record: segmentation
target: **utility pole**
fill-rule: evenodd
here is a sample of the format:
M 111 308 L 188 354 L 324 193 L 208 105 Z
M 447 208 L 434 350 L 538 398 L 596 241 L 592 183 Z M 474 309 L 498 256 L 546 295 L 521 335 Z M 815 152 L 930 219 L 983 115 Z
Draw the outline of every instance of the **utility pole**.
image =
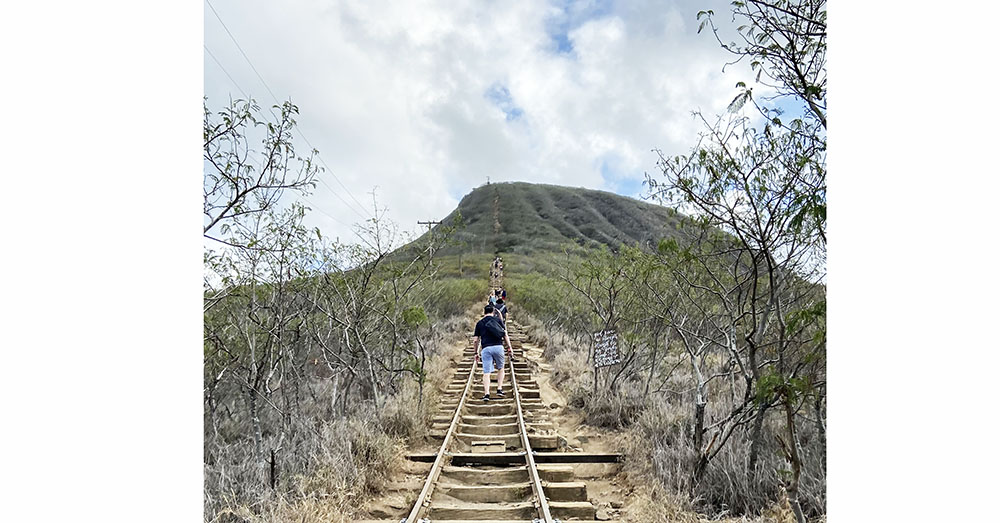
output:
M 429 248 L 430 262 L 433 263 L 433 251 L 434 247 L 433 240 L 433 235 L 432 226 L 437 225 L 443 223 L 440 221 L 417 221 L 418 225 L 425 225 L 428 227 L 428 231 L 430 235 L 430 239 Z

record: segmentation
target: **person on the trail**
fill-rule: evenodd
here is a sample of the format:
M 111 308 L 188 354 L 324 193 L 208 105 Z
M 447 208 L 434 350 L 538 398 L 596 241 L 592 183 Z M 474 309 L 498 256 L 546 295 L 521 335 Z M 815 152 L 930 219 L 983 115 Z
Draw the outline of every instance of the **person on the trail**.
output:
M 483 401 L 490 401 L 490 375 L 495 369 L 498 373 L 497 395 L 501 397 L 506 396 L 503 390 L 504 374 L 504 362 L 503 343 L 506 341 L 511 360 L 513 358 L 513 351 L 509 337 L 504 327 L 494 315 L 494 307 L 487 304 L 484 308 L 484 317 L 477 322 L 474 333 L 476 356 L 477 360 L 482 360 L 484 394 Z
M 500 292 L 500 298 L 506 301 L 507 297 L 507 294 L 505 289 L 501 289 Z
M 494 309 L 493 314 L 496 319 L 501 325 L 506 330 L 506 324 L 505 319 L 499 310 L 498 305 L 494 303 Z
M 488 304 L 492 306 L 495 306 L 497 298 L 494 294 L 490 294 L 488 297 Z
M 508 310 L 503 299 L 496 300 L 495 309 L 499 312 L 502 318 L 504 324 L 506 323 Z

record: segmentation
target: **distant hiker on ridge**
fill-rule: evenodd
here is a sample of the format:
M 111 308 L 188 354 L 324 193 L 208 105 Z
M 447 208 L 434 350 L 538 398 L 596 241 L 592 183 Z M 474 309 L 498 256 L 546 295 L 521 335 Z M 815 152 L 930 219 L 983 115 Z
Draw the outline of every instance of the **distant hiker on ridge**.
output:
M 490 375 L 495 369 L 498 373 L 497 382 L 497 394 L 501 397 L 506 396 L 503 390 L 504 372 L 504 362 L 503 343 L 506 342 L 511 359 L 513 359 L 513 351 L 508 334 L 498 318 L 494 316 L 494 307 L 487 304 L 484 308 L 484 317 L 477 322 L 474 333 L 476 356 L 477 360 L 482 360 L 484 394 L 483 401 L 490 401 Z

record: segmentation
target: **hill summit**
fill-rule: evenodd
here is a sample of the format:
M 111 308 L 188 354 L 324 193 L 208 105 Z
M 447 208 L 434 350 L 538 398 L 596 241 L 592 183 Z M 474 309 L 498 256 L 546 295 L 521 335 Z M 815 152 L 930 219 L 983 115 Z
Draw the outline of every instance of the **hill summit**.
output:
M 590 249 L 602 244 L 615 247 L 623 243 L 655 246 L 661 238 L 675 236 L 684 216 L 672 209 L 608 192 L 590 189 L 520 182 L 484 184 L 463 197 L 457 208 L 442 221 L 444 226 L 453 225 L 460 212 L 465 226 L 454 234 L 462 246 L 444 249 L 450 251 L 460 248 L 467 252 L 490 253 L 494 252 L 523 253 L 557 250 L 569 242 Z

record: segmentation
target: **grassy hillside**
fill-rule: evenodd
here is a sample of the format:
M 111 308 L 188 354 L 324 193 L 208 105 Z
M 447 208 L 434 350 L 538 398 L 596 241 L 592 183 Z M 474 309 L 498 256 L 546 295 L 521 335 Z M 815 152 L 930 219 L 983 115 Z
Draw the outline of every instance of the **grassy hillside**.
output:
M 504 257 L 507 289 L 518 294 L 521 305 L 533 309 L 565 301 L 565 292 L 557 292 L 559 274 L 601 246 L 617 248 L 625 244 L 654 248 L 662 238 L 679 237 L 685 217 L 672 209 L 603 191 L 550 185 L 513 182 L 480 186 L 468 194 L 434 231 L 440 237 L 443 228 L 455 226 L 460 213 L 462 225 L 453 233 L 451 244 L 435 249 L 434 257 L 438 280 L 432 303 L 453 305 L 457 311 L 485 296 L 490 265 L 496 253 Z M 426 234 L 396 252 L 402 261 L 428 239 Z
M 507 253 L 561 252 L 567 244 L 588 248 L 604 245 L 616 247 L 623 243 L 656 244 L 661 238 L 674 236 L 683 216 L 672 209 L 607 192 L 581 188 L 515 182 L 489 184 L 477 188 L 463 198 L 456 209 L 443 220 L 442 226 L 452 226 L 460 212 L 466 226 L 455 233 L 458 244 L 444 249 L 440 254 L 477 253 L 490 255 L 496 252 Z

